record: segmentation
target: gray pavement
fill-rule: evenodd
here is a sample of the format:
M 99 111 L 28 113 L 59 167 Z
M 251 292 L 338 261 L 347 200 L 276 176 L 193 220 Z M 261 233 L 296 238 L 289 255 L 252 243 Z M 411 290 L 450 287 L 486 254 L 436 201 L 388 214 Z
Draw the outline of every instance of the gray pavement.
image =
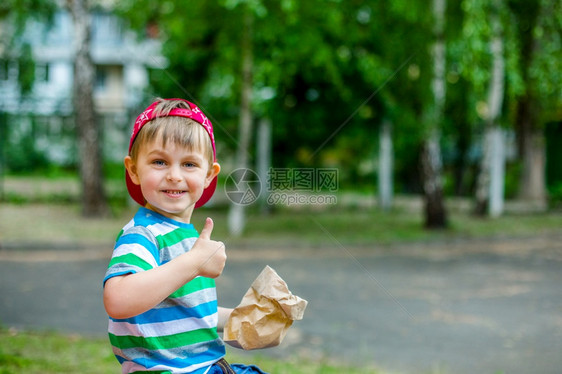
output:
M 545 237 L 412 244 L 380 248 L 345 247 L 336 243 L 333 248 L 299 248 L 256 250 L 228 249 L 229 258 L 224 273 L 217 281 L 220 305 L 234 307 L 264 266 L 269 264 L 285 279 L 293 292 L 309 301 L 304 320 L 295 322 L 282 345 L 258 353 L 283 358 L 296 356 L 378 367 L 393 373 L 510 373 L 561 373 L 562 362 L 562 235 Z M 101 282 L 107 263 L 106 253 L 69 257 L 70 249 L 51 253 L 14 248 L 0 251 L 0 324 L 20 328 L 41 328 L 101 336 L 105 335 L 106 320 L 101 297 Z

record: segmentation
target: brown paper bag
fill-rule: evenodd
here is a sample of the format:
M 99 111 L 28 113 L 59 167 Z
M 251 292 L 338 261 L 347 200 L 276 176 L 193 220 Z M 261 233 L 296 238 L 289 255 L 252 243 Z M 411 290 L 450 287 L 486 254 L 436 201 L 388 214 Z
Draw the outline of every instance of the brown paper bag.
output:
M 232 346 L 246 350 L 258 349 L 276 346 L 280 344 L 294 320 L 302 320 L 307 301 L 291 293 L 285 281 L 270 267 L 266 266 L 253 283 L 242 299 L 241 303 L 235 308 L 226 323 L 224 330 L 224 341 Z

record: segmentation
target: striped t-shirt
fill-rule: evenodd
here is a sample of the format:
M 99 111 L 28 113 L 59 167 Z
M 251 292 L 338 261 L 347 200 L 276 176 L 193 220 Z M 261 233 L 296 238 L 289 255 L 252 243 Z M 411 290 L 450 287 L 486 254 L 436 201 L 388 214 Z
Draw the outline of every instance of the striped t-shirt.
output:
M 196 277 L 175 292 L 154 308 L 140 315 L 126 319 L 117 319 L 109 318 L 109 336 L 115 356 L 121 364 L 123 373 L 131 373 L 148 371 L 162 373 L 206 373 L 211 365 L 225 355 L 225 347 L 217 332 L 218 313 L 215 283 L 213 279 L 202 277 Z M 112 277 L 145 271 L 157 267 L 190 250 L 199 235 L 192 225 L 175 221 L 145 208 L 140 208 L 136 215 L 123 229 L 118 236 L 110 263 L 103 283 Z

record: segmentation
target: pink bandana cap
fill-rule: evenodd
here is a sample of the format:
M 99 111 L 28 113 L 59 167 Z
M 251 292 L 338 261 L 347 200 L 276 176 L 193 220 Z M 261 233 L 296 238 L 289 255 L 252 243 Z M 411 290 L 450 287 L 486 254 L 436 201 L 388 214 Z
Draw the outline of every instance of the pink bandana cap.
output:
M 153 103 L 142 112 L 136 119 L 131 136 L 129 147 L 130 152 L 136 137 L 143 126 L 155 118 L 160 117 L 175 116 L 189 118 L 202 125 L 209 135 L 213 150 L 213 159 L 216 163 L 216 149 L 212 124 L 205 114 L 194 104 L 185 99 L 163 99 L 166 100 L 181 100 L 188 104 L 189 108 L 174 108 L 167 114 L 154 115 L 154 109 L 160 100 Z M 130 178 L 128 172 L 126 172 L 126 183 L 129 194 L 137 203 L 143 206 L 145 205 L 145 200 L 139 185 L 135 184 Z M 207 188 L 205 188 L 202 195 L 195 205 L 195 209 L 203 206 L 213 195 L 216 189 L 217 181 L 216 175 Z

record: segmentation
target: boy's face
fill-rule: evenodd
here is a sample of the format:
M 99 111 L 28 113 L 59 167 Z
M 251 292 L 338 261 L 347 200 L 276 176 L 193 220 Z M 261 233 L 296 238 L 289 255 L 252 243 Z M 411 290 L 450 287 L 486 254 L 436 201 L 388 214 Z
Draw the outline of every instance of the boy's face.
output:
M 220 170 L 219 164 L 215 163 L 209 168 L 208 160 L 204 157 L 203 152 L 191 150 L 169 141 L 163 148 L 161 139 L 157 138 L 153 141 L 143 145 L 139 149 L 136 161 L 129 156 L 125 157 L 125 166 L 133 183 L 140 185 L 143 195 L 147 202 L 146 207 L 170 218 L 183 222 L 189 223 L 195 204 L 201 196 L 204 188 L 208 186 Z

